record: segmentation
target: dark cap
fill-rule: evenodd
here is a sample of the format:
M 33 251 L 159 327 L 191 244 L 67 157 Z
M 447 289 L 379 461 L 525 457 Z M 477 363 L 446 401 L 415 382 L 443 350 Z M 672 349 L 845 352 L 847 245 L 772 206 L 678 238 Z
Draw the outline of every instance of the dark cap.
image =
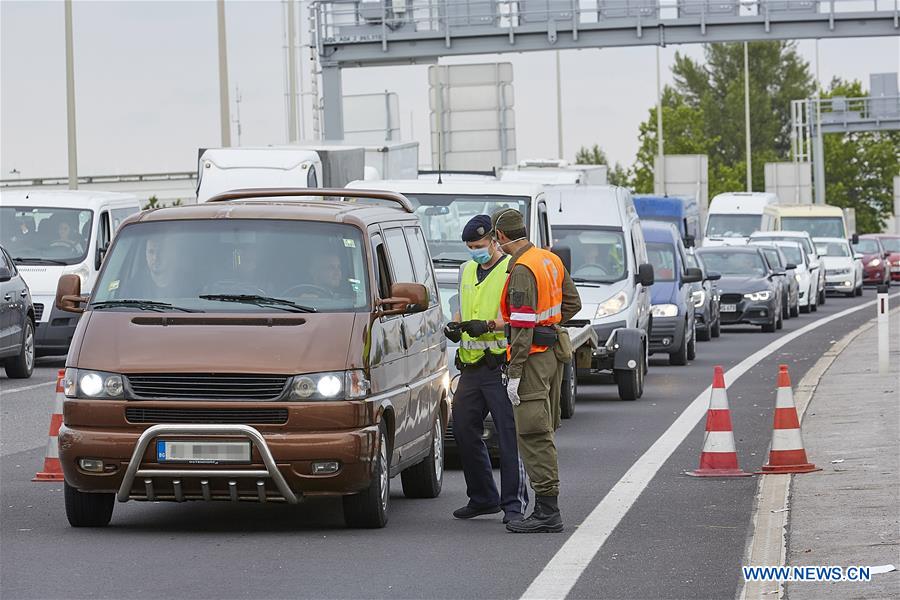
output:
M 461 237 L 464 242 L 472 242 L 480 240 L 490 234 L 492 228 L 491 223 L 491 218 L 485 214 L 479 214 L 470 219 L 464 228 Z
M 493 229 L 501 231 L 508 236 L 514 233 L 518 233 L 524 235 L 525 227 L 525 223 L 524 218 L 518 210 L 511 208 L 503 208 L 494 213 L 491 220 L 493 225 Z

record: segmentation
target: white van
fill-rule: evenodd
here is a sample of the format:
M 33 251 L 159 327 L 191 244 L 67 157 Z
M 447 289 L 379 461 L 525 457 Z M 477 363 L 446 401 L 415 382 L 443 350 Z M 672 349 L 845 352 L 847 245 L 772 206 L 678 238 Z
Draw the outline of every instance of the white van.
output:
M 818 205 L 782 205 L 767 206 L 764 212 L 762 231 L 802 231 L 808 233 L 812 238 L 821 237 L 842 238 L 849 241 L 853 232 L 848 228 L 844 210 L 836 206 L 818 204 Z
M 777 194 L 758 192 L 730 192 L 721 194 L 713 198 L 708 210 L 706 227 L 703 243 L 703 247 L 741 244 L 745 244 L 752 233 L 762 229 L 763 216 L 766 207 L 778 203 Z
M 547 185 L 562 185 L 571 184 L 594 185 L 607 185 L 608 167 L 603 165 L 571 164 L 564 160 L 556 159 L 532 159 L 520 161 L 516 166 L 509 166 L 501 168 L 500 177 L 501 181 L 541 183 Z
M 101 191 L 31 191 L 17 190 L 0 192 L 0 243 L 6 248 L 29 287 L 33 299 L 37 324 L 35 343 L 36 355 L 66 354 L 79 317 L 70 313 L 58 311 L 54 306 L 58 279 L 64 274 L 76 274 L 80 277 L 83 293 L 91 292 L 104 256 L 119 224 L 127 217 L 141 210 L 140 202 L 135 195 Z

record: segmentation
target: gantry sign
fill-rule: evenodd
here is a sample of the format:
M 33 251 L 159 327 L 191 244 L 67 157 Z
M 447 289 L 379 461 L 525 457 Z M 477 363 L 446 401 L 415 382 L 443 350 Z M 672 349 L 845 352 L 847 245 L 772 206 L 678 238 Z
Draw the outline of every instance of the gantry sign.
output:
M 900 35 L 900 0 L 423 0 L 315 0 L 311 5 L 311 24 L 314 52 L 322 68 L 325 139 L 340 139 L 344 129 L 341 108 L 341 69 L 347 67 L 435 63 L 439 57 L 528 51 L 786 39 L 889 36 Z

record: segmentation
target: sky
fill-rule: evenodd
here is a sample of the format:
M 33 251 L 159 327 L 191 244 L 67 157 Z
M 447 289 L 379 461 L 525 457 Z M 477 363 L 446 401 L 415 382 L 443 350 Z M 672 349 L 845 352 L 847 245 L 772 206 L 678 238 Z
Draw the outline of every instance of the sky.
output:
M 198 148 L 220 146 L 217 53 L 216 7 L 213 1 L 75 1 L 73 8 L 78 166 L 81 176 L 194 170 Z M 0 178 L 64 176 L 67 172 L 64 25 L 63 2 L 0 0 Z M 561 52 L 564 158 L 571 160 L 580 146 L 598 143 L 612 160 L 631 165 L 638 147 L 637 130 L 656 98 L 656 49 L 646 48 L 570 50 Z M 226 6 L 229 81 L 234 118 L 235 85 L 240 88 L 241 145 L 261 145 L 286 142 L 283 6 L 280 1 L 227 1 Z M 553 51 L 453 58 L 444 64 L 509 61 L 514 71 L 518 159 L 557 155 L 555 60 Z M 402 138 L 420 140 L 420 162 L 427 163 L 429 156 L 427 66 L 353 68 L 343 71 L 344 94 L 395 92 L 399 95 Z M 900 37 L 821 40 L 819 44 L 819 79 L 827 83 L 833 77 L 862 80 L 867 88 L 869 73 L 900 71 Z M 670 46 L 661 50 L 664 83 L 672 83 L 669 68 L 677 51 L 702 60 L 701 45 Z M 799 49 L 815 73 L 815 42 L 799 41 Z M 305 96 L 305 137 L 311 137 L 309 96 Z M 307 93 L 311 73 L 304 64 L 302 79 Z

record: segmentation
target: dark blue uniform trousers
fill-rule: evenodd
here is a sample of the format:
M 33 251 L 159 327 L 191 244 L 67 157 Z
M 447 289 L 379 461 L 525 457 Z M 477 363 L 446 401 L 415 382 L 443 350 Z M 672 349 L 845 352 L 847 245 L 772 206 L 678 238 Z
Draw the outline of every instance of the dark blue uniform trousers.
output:
M 457 444 L 466 483 L 470 506 L 480 507 L 500 505 L 507 514 L 524 514 L 528 501 L 525 470 L 518 453 L 515 423 L 513 409 L 502 381 L 500 369 L 482 365 L 464 369 L 461 373 L 452 406 L 453 430 Z M 488 450 L 481 436 L 484 430 L 484 420 L 489 412 L 493 419 L 500 450 L 501 495 L 498 491 L 494 479 Z

